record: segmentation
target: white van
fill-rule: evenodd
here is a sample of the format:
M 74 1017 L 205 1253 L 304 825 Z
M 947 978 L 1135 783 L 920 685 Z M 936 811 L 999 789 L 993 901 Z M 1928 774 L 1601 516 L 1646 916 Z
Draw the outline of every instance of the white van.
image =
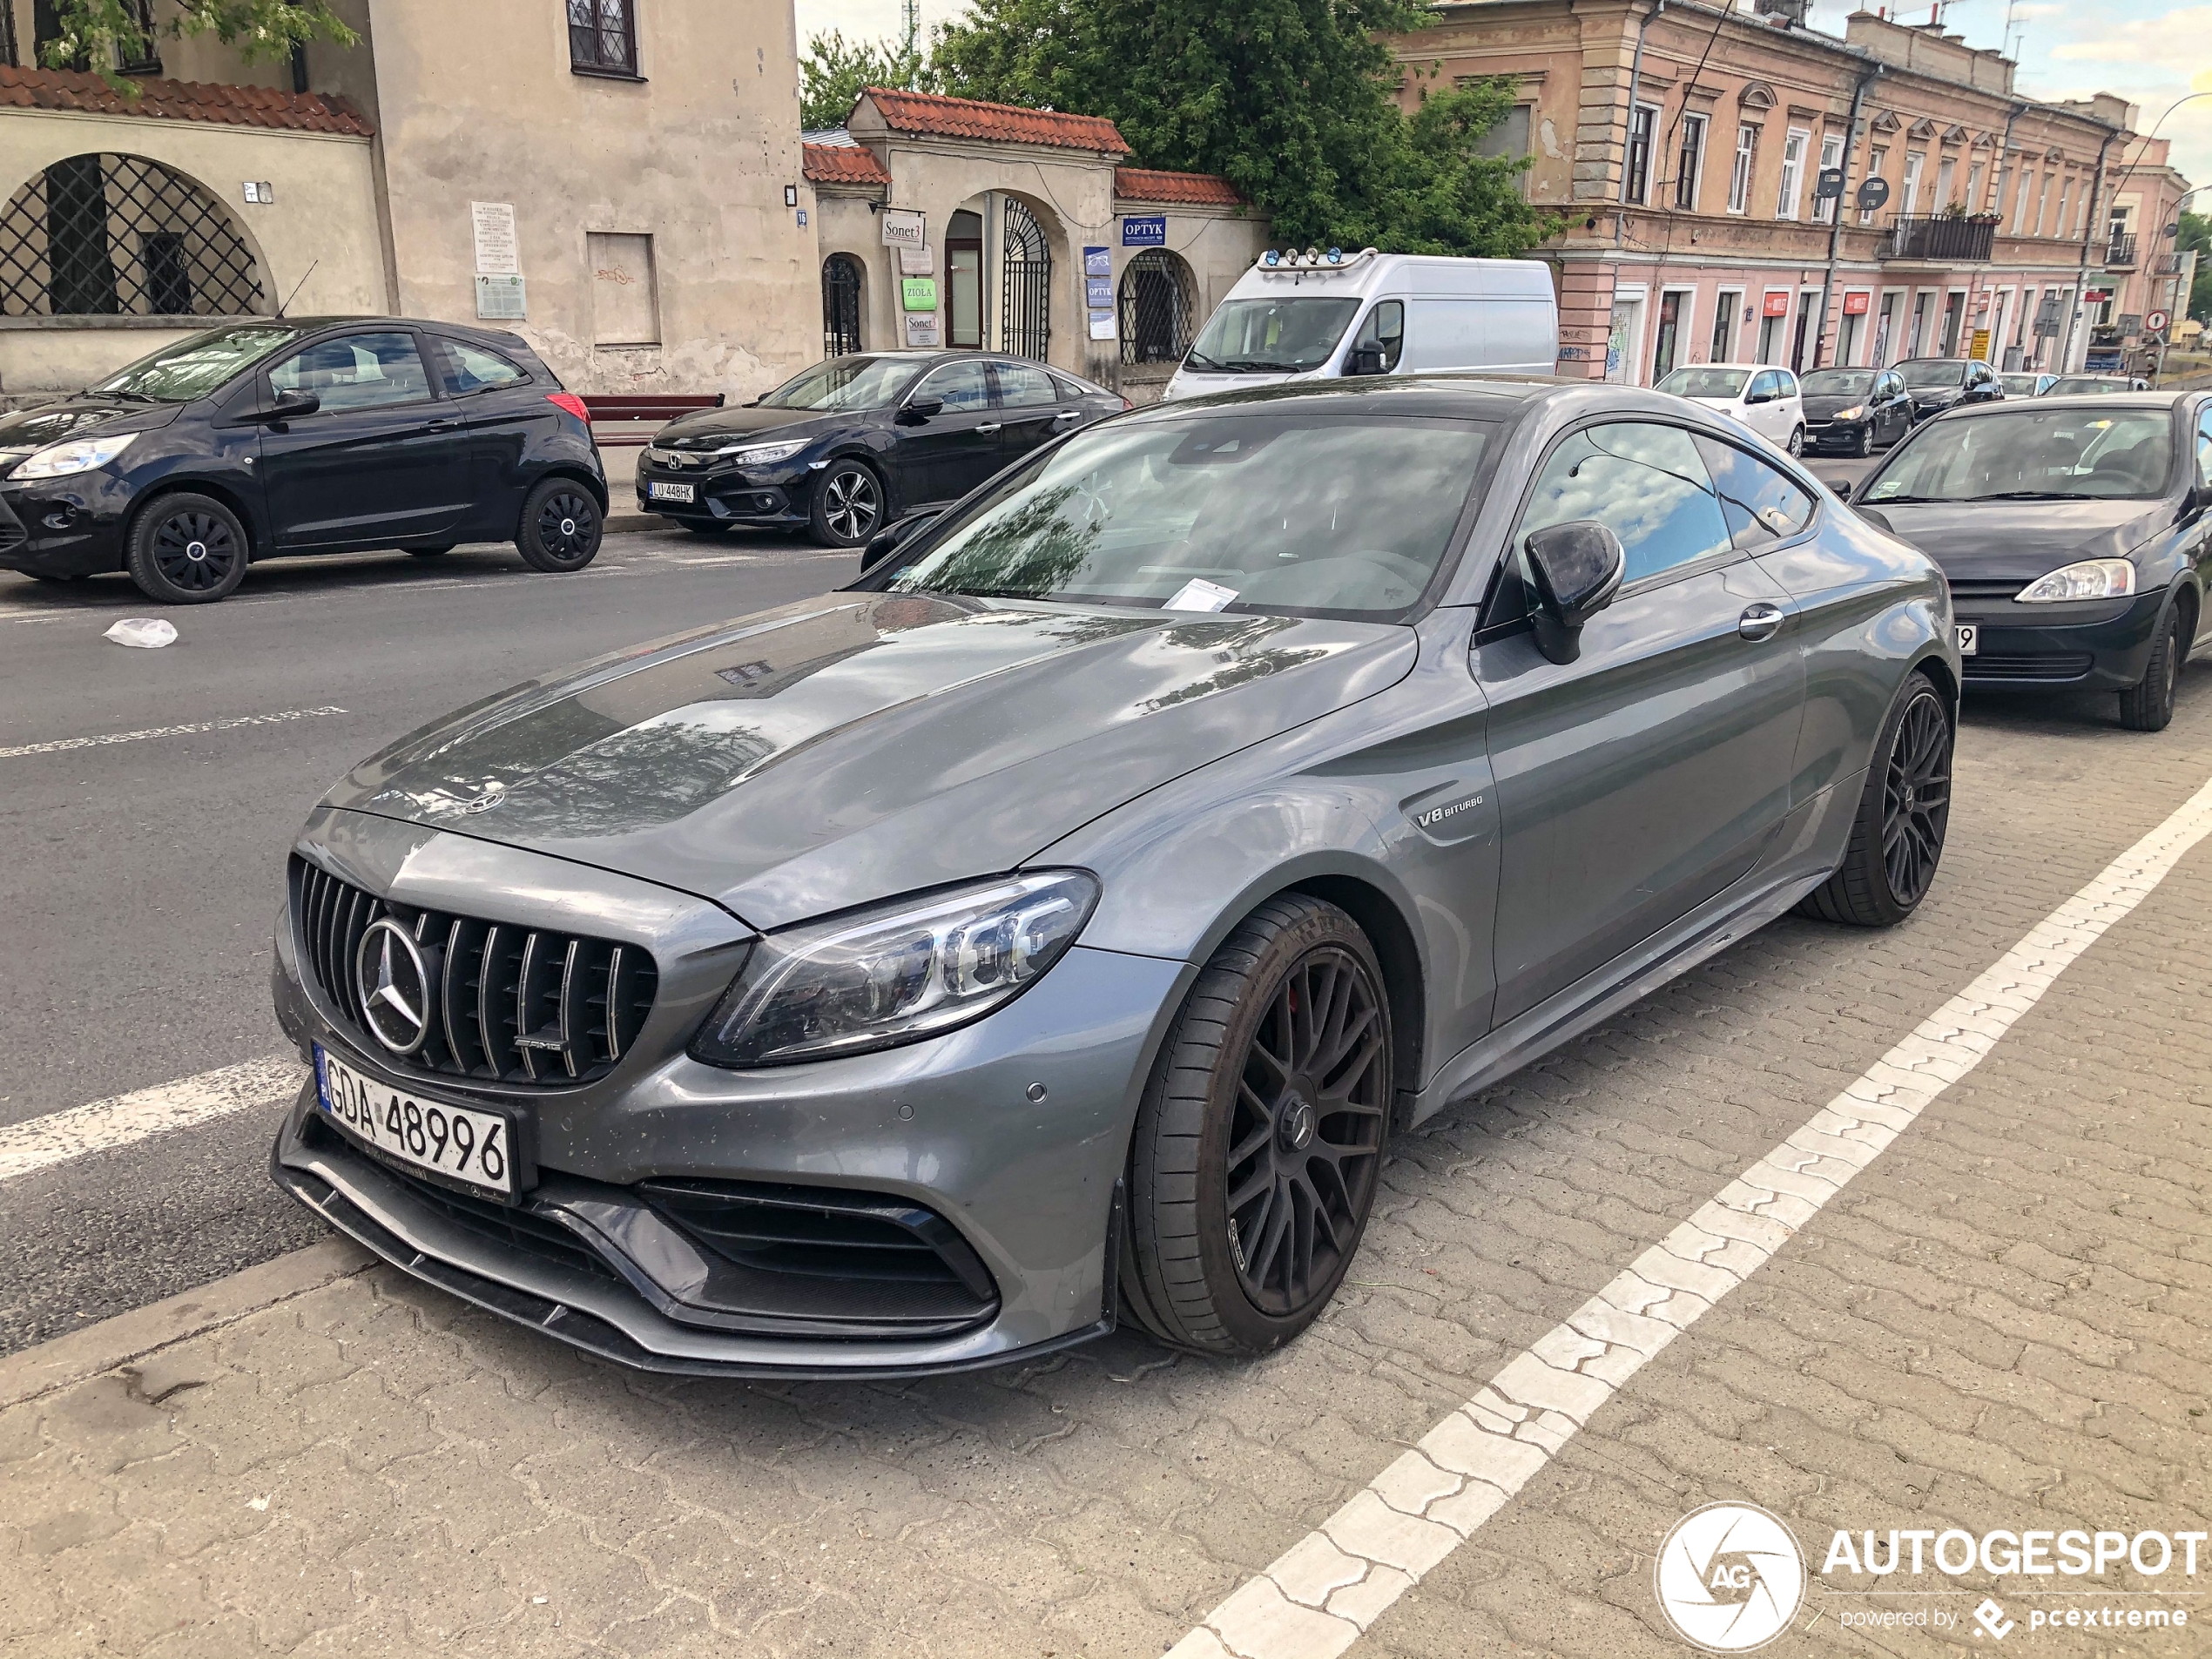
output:
M 1558 344 L 1557 308 L 1549 267 L 1539 261 L 1382 254 L 1371 248 L 1355 253 L 1270 251 L 1240 279 L 1208 321 L 1164 392 L 1171 399 L 1298 380 L 1463 369 L 1554 374 Z

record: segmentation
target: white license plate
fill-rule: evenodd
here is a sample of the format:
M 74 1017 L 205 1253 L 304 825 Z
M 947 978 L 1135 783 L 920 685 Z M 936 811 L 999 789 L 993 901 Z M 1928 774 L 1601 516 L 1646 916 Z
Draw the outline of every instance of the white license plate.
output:
M 1958 647 L 1962 656 L 1973 656 L 1977 654 L 1979 630 L 1976 624 L 1957 624 L 1955 630 Z
M 691 504 L 696 501 L 696 486 L 691 483 L 658 481 L 649 481 L 647 488 L 649 498 Z
M 511 1124 L 506 1116 L 421 1098 L 358 1072 L 315 1045 L 315 1069 L 320 1109 L 347 1135 L 395 1160 L 507 1196 L 516 1192 Z

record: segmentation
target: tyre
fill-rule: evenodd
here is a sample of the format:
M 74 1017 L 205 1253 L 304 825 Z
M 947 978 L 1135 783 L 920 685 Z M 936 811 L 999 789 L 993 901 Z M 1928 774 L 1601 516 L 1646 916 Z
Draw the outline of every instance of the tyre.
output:
M 876 474 L 864 463 L 849 459 L 834 462 L 820 475 L 813 491 L 810 515 L 814 539 L 823 545 L 850 548 L 865 543 L 884 521 L 884 489 Z
M 2128 730 L 2155 732 L 2165 729 L 2173 717 L 2181 669 L 2188 651 L 2179 608 L 2169 603 L 2160 617 L 2155 641 L 2142 679 L 2120 692 L 2121 723 Z
M 542 480 L 529 493 L 523 508 L 516 541 L 522 557 L 532 569 L 549 573 L 570 573 L 583 570 L 594 560 L 601 544 L 604 525 L 598 504 L 583 486 L 564 476 Z
M 1794 428 L 1788 441 L 1787 450 L 1792 457 L 1799 457 L 1803 455 L 1804 448 L 1804 431 L 1802 425 Z
M 1378 961 L 1366 935 L 1342 909 L 1305 895 L 1271 899 L 1242 923 L 1206 965 L 1170 1030 L 1141 1105 L 1131 1149 L 1119 1282 L 1125 1313 L 1167 1343 L 1216 1354 L 1251 1355 L 1271 1350 L 1300 1333 L 1329 1302 L 1357 1249 L 1374 1201 L 1393 1082 L 1391 1014 Z
M 1863 459 L 1871 455 L 1874 449 L 1873 427 L 1870 424 L 1862 428 L 1851 452 L 1856 457 Z
M 1873 927 L 1894 925 L 1912 914 L 1931 887 L 1943 850 L 1951 796 L 1951 771 L 1955 734 L 1952 706 L 1924 672 L 1913 671 L 1887 718 L 1875 747 L 1843 860 L 1831 878 L 1798 904 L 1799 913 L 1830 921 Z
M 413 556 L 425 558 L 442 556 L 452 551 L 455 543 L 428 547 L 412 548 L 406 550 Z
M 250 542 L 242 523 L 223 502 L 201 494 L 179 493 L 160 497 L 138 512 L 126 535 L 125 569 L 140 590 L 157 602 L 175 604 L 213 603 L 229 596 L 241 583 L 250 556 Z

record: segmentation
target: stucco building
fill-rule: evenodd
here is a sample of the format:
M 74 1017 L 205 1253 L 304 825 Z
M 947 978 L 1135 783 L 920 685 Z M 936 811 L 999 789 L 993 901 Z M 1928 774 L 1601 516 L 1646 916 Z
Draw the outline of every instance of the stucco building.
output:
M 1691 0 L 1446 0 L 1434 27 L 1394 41 L 1409 106 L 1433 84 L 1507 76 L 1516 85 L 1515 111 L 1498 142 L 1531 158 L 1525 192 L 1564 221 L 1545 253 L 1560 273 L 1562 373 L 1649 383 L 1676 366 L 1711 361 L 1883 365 L 1909 355 L 1981 354 L 2000 367 L 2078 365 L 2093 344 L 2120 344 L 2121 321 L 2155 309 L 2171 243 L 2159 239 L 2187 185 L 2168 164 L 2164 142 L 2137 138 L 2133 106 L 2113 96 L 2054 105 L 2019 95 L 2012 61 L 1932 25 L 1911 26 L 1871 11 L 1851 14 L 1840 37 L 1804 26 L 1802 0 L 1757 0 L 1765 10 L 1715 7 Z M 1862 207 L 1859 190 L 1878 178 L 1887 199 Z M 1841 198 L 1818 193 L 1823 172 L 1840 172 Z

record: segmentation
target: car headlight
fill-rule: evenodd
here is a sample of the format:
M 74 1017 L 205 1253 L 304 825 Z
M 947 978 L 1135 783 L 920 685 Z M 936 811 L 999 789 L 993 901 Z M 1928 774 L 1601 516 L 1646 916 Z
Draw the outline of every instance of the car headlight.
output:
M 765 464 L 788 458 L 806 447 L 807 439 L 761 445 L 728 447 L 714 452 L 721 458 L 740 464 Z
M 773 934 L 757 941 L 738 976 L 691 1046 L 691 1055 L 705 1063 L 734 1069 L 768 1066 L 882 1049 L 924 1039 L 973 1020 L 1015 998 L 1060 959 L 1087 922 L 1099 895 L 1096 880 L 1082 871 L 1049 871 L 998 878 Z
M 1838 421 L 1848 421 L 1860 419 L 1867 413 L 1865 406 L 1853 406 L 1838 411 L 1831 419 Z
M 2102 558 L 2075 563 L 2044 575 L 2015 597 L 2020 603 L 2054 603 L 2123 597 L 2135 593 L 2136 570 L 2127 559 Z
M 78 474 L 105 467 L 122 454 L 138 435 L 136 432 L 65 442 L 34 452 L 18 464 L 9 475 L 17 480 L 47 479 Z

